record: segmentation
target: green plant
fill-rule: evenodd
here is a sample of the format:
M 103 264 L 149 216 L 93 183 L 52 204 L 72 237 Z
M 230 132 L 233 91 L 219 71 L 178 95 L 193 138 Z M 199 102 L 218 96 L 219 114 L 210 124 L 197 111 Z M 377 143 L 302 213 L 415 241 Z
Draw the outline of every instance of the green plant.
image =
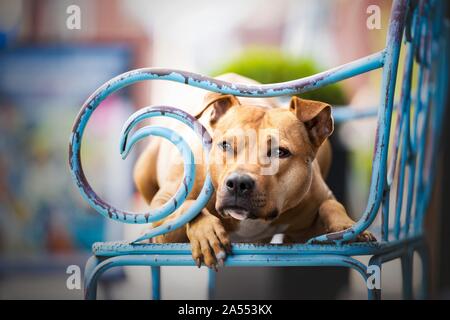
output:
M 213 77 L 228 72 L 233 72 L 253 79 L 264 84 L 282 82 L 296 79 L 312 75 L 323 70 L 319 68 L 313 60 L 303 58 L 299 59 L 285 55 L 279 50 L 274 48 L 254 47 L 245 50 L 237 57 L 227 62 L 212 72 Z M 341 86 L 337 84 L 333 84 L 322 88 L 301 94 L 299 96 L 306 99 L 319 100 L 335 105 L 347 104 L 347 99 Z

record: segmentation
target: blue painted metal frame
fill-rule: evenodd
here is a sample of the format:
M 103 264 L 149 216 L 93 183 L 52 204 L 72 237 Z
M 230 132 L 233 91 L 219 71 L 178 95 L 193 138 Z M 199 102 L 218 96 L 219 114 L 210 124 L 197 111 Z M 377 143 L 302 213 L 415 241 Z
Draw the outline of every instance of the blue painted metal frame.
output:
M 130 132 L 143 119 L 158 116 L 170 116 L 190 126 L 202 141 L 205 151 L 210 151 L 211 136 L 195 118 L 177 108 L 162 106 L 144 108 L 132 115 L 124 126 L 120 148 L 124 158 L 135 142 L 148 135 L 154 134 L 167 138 L 179 147 L 185 159 L 185 175 L 184 184 L 173 198 L 162 207 L 147 213 L 133 213 L 114 208 L 99 197 L 91 188 L 83 172 L 80 155 L 81 142 L 85 127 L 93 112 L 108 95 L 131 84 L 145 80 L 165 80 L 178 82 L 215 92 L 250 97 L 268 97 L 297 94 L 322 87 L 379 68 L 383 70 L 381 99 L 379 109 L 370 190 L 366 209 L 354 226 L 341 232 L 322 235 L 311 239 L 306 244 L 284 245 L 266 245 L 234 244 L 225 266 L 339 266 L 355 269 L 365 281 L 369 278 L 367 266 L 350 256 L 371 255 L 369 265 L 381 266 L 385 262 L 399 258 L 402 264 L 404 298 L 412 298 L 412 261 L 414 252 L 418 252 L 423 264 L 422 273 L 423 283 L 421 297 L 427 297 L 428 252 L 423 240 L 423 222 L 433 189 L 439 141 L 442 127 L 448 77 L 446 73 L 449 31 L 443 16 L 445 2 L 437 0 L 394 0 L 385 49 L 372 55 L 309 77 L 283 83 L 262 85 L 246 85 L 226 82 L 181 70 L 146 68 L 127 72 L 105 83 L 84 104 L 75 122 L 70 144 L 69 162 L 73 177 L 82 195 L 93 208 L 105 216 L 125 223 L 148 223 L 166 217 L 180 206 L 191 189 L 195 172 L 190 152 L 181 138 L 172 131 L 159 127 L 144 127 L 129 137 Z M 200 196 L 186 214 L 160 226 L 131 243 L 119 242 L 93 244 L 94 256 L 88 261 L 85 272 L 85 292 L 88 299 L 96 298 L 96 282 L 101 273 L 112 267 L 127 265 L 146 265 L 152 267 L 153 299 L 160 298 L 160 265 L 188 266 L 194 265 L 189 244 L 144 244 L 139 242 L 181 227 L 195 217 L 206 204 L 214 191 L 208 174 Z M 381 210 L 381 240 L 376 243 L 350 243 L 362 232 L 371 226 Z M 406 52 L 401 89 L 400 102 L 393 104 L 402 40 L 405 44 Z M 339 121 L 346 121 L 374 115 L 374 110 L 359 112 L 349 108 L 334 111 Z M 391 193 L 394 180 L 396 182 L 393 228 L 389 224 Z M 416 69 L 418 74 L 414 100 L 412 99 L 413 73 Z M 381 298 L 381 290 L 368 290 L 369 298 Z M 396 108 L 396 125 L 393 140 L 391 136 L 391 122 Z M 209 292 L 213 292 L 213 276 L 211 272 Z

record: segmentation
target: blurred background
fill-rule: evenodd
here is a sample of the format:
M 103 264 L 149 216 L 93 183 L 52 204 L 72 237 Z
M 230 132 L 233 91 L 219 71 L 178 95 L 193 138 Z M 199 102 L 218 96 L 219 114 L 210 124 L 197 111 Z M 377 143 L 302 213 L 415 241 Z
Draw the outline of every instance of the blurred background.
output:
M 94 241 L 132 239 L 142 227 L 124 225 L 109 221 L 90 209 L 82 199 L 71 179 L 68 167 L 68 144 L 71 127 L 81 105 L 100 84 L 123 72 L 140 67 L 169 67 L 215 76 L 225 72 L 236 72 L 264 83 L 282 82 L 306 76 L 356 59 L 380 50 L 384 47 L 391 4 L 391 0 L 327 0 L 229 1 L 79 0 L 0 0 L 0 299 L 81 299 L 83 290 L 69 290 L 66 285 L 68 265 L 77 265 L 83 269 Z M 119 207 L 143 211 L 146 207 L 132 184 L 132 168 L 139 149 L 123 162 L 118 151 L 119 134 L 123 123 L 135 110 L 151 104 L 169 104 L 193 112 L 199 107 L 199 97 L 204 91 L 178 84 L 155 81 L 134 85 L 108 98 L 97 110 L 88 125 L 82 150 L 85 172 L 95 190 L 105 199 Z M 225 268 L 217 274 L 217 299 L 285 299 L 308 298 L 344 299 L 366 298 L 365 283 L 352 271 L 335 268 Z M 338 126 L 333 136 L 334 160 L 328 183 L 354 219 L 358 219 L 365 208 L 369 185 L 375 126 L 375 120 L 361 120 Z M 442 213 L 450 206 L 442 192 L 448 189 L 448 172 L 442 167 L 427 225 L 432 257 L 432 280 L 433 298 L 450 298 L 449 216 Z M 360 108 L 376 107 L 379 101 L 380 71 L 375 71 L 301 96 L 328 102 L 334 106 L 350 104 Z M 113 269 L 104 275 L 100 284 L 99 299 L 149 299 L 151 282 L 148 268 Z M 162 271 L 162 299 L 205 299 L 207 292 L 207 270 L 187 267 L 165 267 Z M 383 269 L 383 297 L 396 299 L 401 297 L 400 262 L 390 262 Z M 380 29 L 369 29 L 366 24 L 369 5 L 377 5 L 381 11 Z M 79 9 L 80 24 L 74 28 L 68 21 L 74 12 Z M 442 164 L 448 157 L 447 147 L 443 146 Z M 418 276 L 421 266 L 417 262 L 414 273 Z

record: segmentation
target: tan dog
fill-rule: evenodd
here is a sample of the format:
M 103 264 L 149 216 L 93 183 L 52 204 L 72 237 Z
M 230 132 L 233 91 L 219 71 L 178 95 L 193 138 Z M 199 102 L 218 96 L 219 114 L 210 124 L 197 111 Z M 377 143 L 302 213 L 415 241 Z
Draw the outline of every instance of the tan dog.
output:
M 292 97 L 289 108 L 281 108 L 271 99 L 237 98 L 233 96 L 211 93 L 206 95 L 203 109 L 197 117 L 213 135 L 213 143 L 208 164 L 215 191 L 206 208 L 192 221 L 182 228 L 155 238 L 155 242 L 190 242 L 192 246 L 192 256 L 200 267 L 202 260 L 208 267 L 215 267 L 222 262 L 230 248 L 230 241 L 268 243 L 274 234 L 284 233 L 286 242 L 303 242 L 316 235 L 344 230 L 355 224 L 347 214 L 345 209 L 334 197 L 324 180 L 331 163 L 331 150 L 327 137 L 334 131 L 330 105 L 325 103 Z M 176 192 L 183 176 L 183 164 L 171 143 L 159 140 L 152 141 L 137 162 L 134 175 L 136 185 L 152 209 L 161 206 Z M 200 157 L 196 161 L 196 178 L 193 189 L 181 207 L 166 219 L 172 219 L 184 212 L 197 197 L 203 184 L 207 168 Z M 253 80 L 233 74 L 228 74 L 219 78 L 225 81 L 254 84 Z M 256 132 L 258 139 L 239 139 L 236 132 Z M 358 237 L 357 241 L 371 241 L 375 239 L 368 231 Z M 189 140 L 194 145 L 193 149 L 196 156 L 201 154 L 201 144 Z M 263 173 L 268 164 L 276 164 L 274 172 Z M 266 161 L 248 161 L 248 153 Z M 257 135 L 265 131 L 266 135 Z

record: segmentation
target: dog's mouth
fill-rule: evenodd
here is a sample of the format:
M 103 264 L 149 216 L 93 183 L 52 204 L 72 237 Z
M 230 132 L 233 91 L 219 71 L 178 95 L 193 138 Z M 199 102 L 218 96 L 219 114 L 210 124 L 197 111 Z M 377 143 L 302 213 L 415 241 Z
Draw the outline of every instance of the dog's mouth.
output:
M 236 206 L 230 206 L 228 207 L 223 207 L 222 211 L 224 215 L 229 216 L 237 220 L 241 221 L 247 219 L 252 219 L 253 217 L 251 214 L 250 210 L 247 209 L 242 207 Z

